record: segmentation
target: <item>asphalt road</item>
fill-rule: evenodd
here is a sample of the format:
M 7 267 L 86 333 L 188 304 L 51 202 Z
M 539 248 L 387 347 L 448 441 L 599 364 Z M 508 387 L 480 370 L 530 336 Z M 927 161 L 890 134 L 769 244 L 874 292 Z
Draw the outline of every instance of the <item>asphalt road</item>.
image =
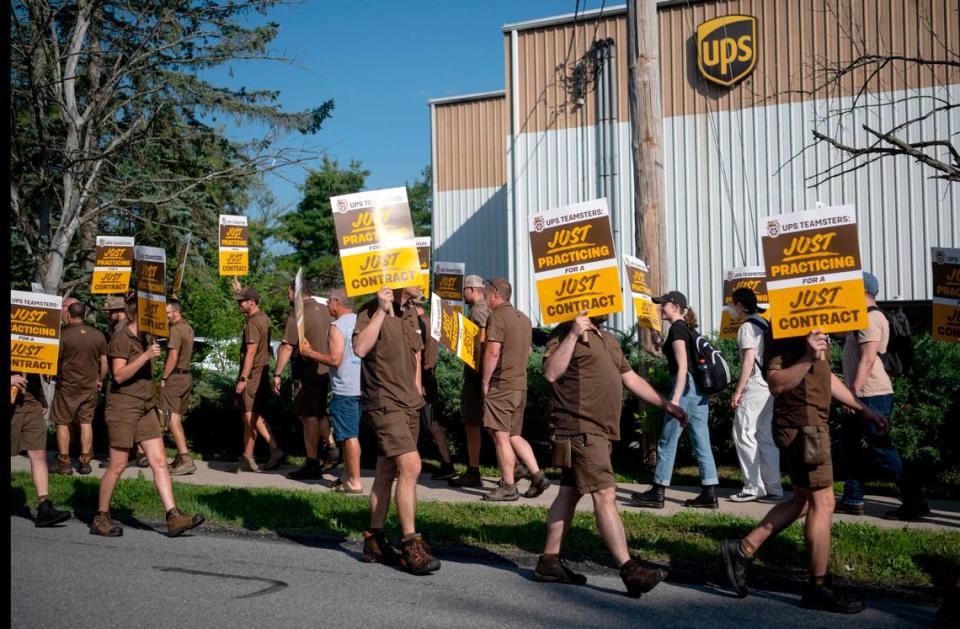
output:
M 288 541 L 197 532 L 173 540 L 150 530 L 126 527 L 123 538 L 94 538 L 77 518 L 55 529 L 38 529 L 23 517 L 11 516 L 11 627 L 77 626 L 107 627 L 297 627 L 301 626 L 392 627 L 610 627 L 771 626 L 775 624 L 810 627 L 899 627 L 932 625 L 935 608 L 880 599 L 870 600 L 868 610 L 856 616 L 838 616 L 800 609 L 796 595 L 760 591 L 740 601 L 718 587 L 664 583 L 638 600 L 626 597 L 621 581 L 611 569 L 590 574 L 584 587 L 540 584 L 531 580 L 531 568 L 493 556 L 460 560 L 451 551 L 437 553 L 444 563 L 439 573 L 417 578 L 390 567 L 360 563 L 358 543 L 319 547 Z

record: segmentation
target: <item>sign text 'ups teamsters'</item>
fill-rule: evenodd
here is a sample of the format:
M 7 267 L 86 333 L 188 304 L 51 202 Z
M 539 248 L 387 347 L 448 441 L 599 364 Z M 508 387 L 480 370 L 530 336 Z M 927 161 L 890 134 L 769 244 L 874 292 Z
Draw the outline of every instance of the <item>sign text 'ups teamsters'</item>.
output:
M 960 247 L 951 249 L 935 247 L 931 249 L 933 292 L 933 316 L 932 335 L 934 339 L 956 343 L 960 343 Z
M 648 268 L 644 262 L 638 258 L 628 255 L 623 255 L 624 264 L 638 322 L 641 327 L 657 331 L 662 329 L 657 307 L 652 301 L 651 290 L 646 283 Z
M 774 338 L 803 336 L 818 328 L 826 334 L 864 329 L 868 324 L 856 220 L 853 205 L 846 205 L 772 216 L 761 219 L 760 227 L 770 307 L 770 319 Z
M 219 215 L 219 267 L 221 276 L 245 276 L 249 274 L 248 224 L 247 216 L 230 215 Z
M 132 271 L 134 254 L 134 237 L 97 236 L 96 240 L 95 261 L 92 277 L 90 293 L 95 294 L 125 294 L 129 288 Z
M 749 288 L 756 295 L 758 304 L 767 305 L 769 301 L 766 284 L 764 266 L 749 266 L 727 269 L 724 274 L 723 293 L 723 306 L 731 304 L 733 293 L 740 288 Z M 725 307 L 721 317 L 720 339 L 737 339 L 738 330 L 745 320 L 745 317 L 734 322 Z M 766 318 L 769 314 L 765 312 L 761 316 Z
M 421 271 L 405 186 L 338 196 L 330 198 L 347 295 L 354 296 L 376 293 L 383 285 L 395 289 L 421 285 Z
M 11 334 L 10 357 L 10 371 L 42 374 L 52 376 L 57 374 L 62 300 L 60 296 L 11 290 L 10 309 Z
M 599 199 L 550 210 L 530 216 L 529 228 L 535 278 L 543 323 L 547 325 L 572 320 L 582 311 L 587 311 L 589 316 L 597 316 L 622 311 L 622 299 L 619 268 L 614 249 L 611 221 L 606 199 Z

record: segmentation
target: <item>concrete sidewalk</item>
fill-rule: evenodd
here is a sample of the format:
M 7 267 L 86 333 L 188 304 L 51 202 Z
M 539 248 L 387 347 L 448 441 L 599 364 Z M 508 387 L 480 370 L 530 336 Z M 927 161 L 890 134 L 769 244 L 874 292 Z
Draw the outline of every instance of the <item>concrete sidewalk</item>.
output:
M 231 471 L 236 467 L 233 462 L 196 460 L 197 471 L 190 475 L 174 477 L 174 483 L 228 487 L 269 488 L 330 492 L 329 485 L 338 478 L 339 472 L 325 475 L 325 481 L 294 481 L 284 477 L 296 466 L 284 465 L 276 471 L 255 473 Z M 697 495 L 699 487 L 672 487 L 667 490 L 666 503 L 664 509 L 645 509 L 633 506 L 630 500 L 630 493 L 647 489 L 648 485 L 623 483 L 617 486 L 617 500 L 622 511 L 638 512 L 642 511 L 653 515 L 668 516 L 684 511 L 703 513 L 722 513 L 743 516 L 758 520 L 771 508 L 772 503 L 767 501 L 735 503 L 727 499 L 736 489 L 722 487 L 719 491 L 719 511 L 688 509 L 683 506 L 684 501 Z M 883 528 L 905 528 L 960 531 L 960 501 L 936 500 L 929 501 L 932 513 L 921 521 L 907 523 L 883 519 L 883 513 L 900 505 L 896 498 L 884 496 L 866 496 L 866 516 L 834 515 L 834 522 L 864 522 Z M 494 487 L 497 479 L 484 477 L 484 489 L 456 489 L 449 487 L 447 481 L 432 481 L 429 472 L 421 475 L 418 487 L 418 500 L 461 503 L 479 502 L 481 496 Z M 555 482 L 541 497 L 531 499 L 522 498 L 515 502 L 484 504 L 509 506 L 526 505 L 548 507 L 557 494 L 559 483 Z M 11 458 L 11 472 L 29 472 L 29 461 L 24 455 Z M 362 470 L 364 494 L 353 497 L 366 500 L 373 482 L 373 470 Z M 133 466 L 126 469 L 122 478 L 136 479 L 141 470 L 146 478 L 153 478 L 149 468 L 143 469 Z M 99 466 L 99 459 L 94 459 L 91 477 L 98 478 L 105 472 Z M 592 502 L 587 497 L 578 504 L 578 510 L 592 511 Z M 518 484 L 521 495 L 529 481 L 523 480 Z M 48 460 L 52 462 L 57 454 L 48 451 Z

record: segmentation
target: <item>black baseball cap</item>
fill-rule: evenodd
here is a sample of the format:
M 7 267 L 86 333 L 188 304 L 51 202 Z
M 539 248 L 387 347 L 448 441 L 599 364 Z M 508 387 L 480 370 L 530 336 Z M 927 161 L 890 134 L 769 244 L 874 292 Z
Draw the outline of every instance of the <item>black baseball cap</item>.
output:
M 652 298 L 653 303 L 658 304 L 663 304 L 668 302 L 673 303 L 685 310 L 688 306 L 687 299 L 684 294 L 678 291 L 670 291 L 661 296 Z

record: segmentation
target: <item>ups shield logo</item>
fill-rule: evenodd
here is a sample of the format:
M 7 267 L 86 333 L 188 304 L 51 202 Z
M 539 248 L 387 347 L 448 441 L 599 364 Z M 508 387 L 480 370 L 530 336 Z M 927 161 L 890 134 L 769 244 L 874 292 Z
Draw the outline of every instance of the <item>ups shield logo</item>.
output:
M 700 72 L 710 81 L 725 86 L 730 86 L 742 80 L 752 72 L 756 63 L 756 41 L 757 21 L 755 17 L 743 15 L 729 15 L 710 20 L 698 26 L 696 31 L 697 51 L 697 61 Z

